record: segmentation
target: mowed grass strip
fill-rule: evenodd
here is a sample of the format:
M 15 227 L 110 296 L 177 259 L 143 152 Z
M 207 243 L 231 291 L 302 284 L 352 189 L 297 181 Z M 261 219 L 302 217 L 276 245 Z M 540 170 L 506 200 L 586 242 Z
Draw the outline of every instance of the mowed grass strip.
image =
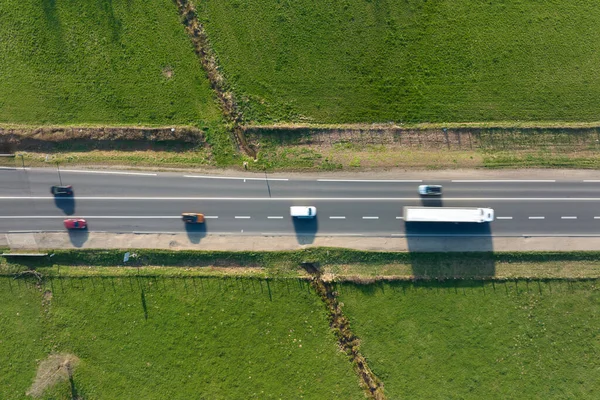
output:
M 519 281 L 488 283 L 473 281 L 438 283 L 396 283 L 373 285 L 338 285 L 344 313 L 350 320 L 353 332 L 361 339 L 361 349 L 373 371 L 384 381 L 387 398 L 470 399 L 542 398 L 547 399 L 595 399 L 600 388 L 597 371 L 600 366 L 600 344 L 598 337 L 600 310 L 600 293 L 597 280 L 576 282 L 562 281 Z
M 598 121 L 597 106 L 600 102 L 600 75 L 595 71 L 600 59 L 600 3 L 583 0 L 482 2 L 475 0 L 430 1 L 410 0 L 399 2 L 312 0 L 283 1 L 275 0 L 226 0 L 220 1 L 194 0 L 225 74 L 237 93 L 248 122 L 267 123 L 282 121 L 299 121 L 321 123 L 388 122 L 551 121 Z
M 208 399 L 323 398 L 363 399 L 364 395 L 351 364 L 337 346 L 335 337 L 330 331 L 324 307 L 307 283 L 296 280 L 167 278 L 163 277 L 135 278 L 86 277 L 77 278 L 47 279 L 40 288 L 14 288 L 14 293 L 33 292 L 37 298 L 33 308 L 25 303 L 11 306 L 10 313 L 39 311 L 44 290 L 52 291 L 52 297 L 44 311 L 47 321 L 43 350 L 76 356 L 80 360 L 74 371 L 73 381 L 76 392 L 84 398 L 105 399 L 179 399 L 202 398 Z M 2 346 L 1 375 L 21 373 L 19 393 L 23 393 L 32 382 L 40 351 L 35 351 L 40 344 L 19 339 L 14 346 Z M 71 388 L 66 380 L 46 392 L 47 398 L 70 398 Z M 35 315 L 20 330 L 39 331 Z M 8 292 L 8 278 L 0 278 L 0 292 Z M 7 326 L 14 331 L 17 323 L 13 315 Z
M 7 0 L 0 2 L 0 89 L 0 123 L 56 124 L 136 124 L 153 125 L 176 124 L 196 124 L 200 121 L 219 121 L 221 117 L 211 89 L 178 16 L 176 5 L 170 0 L 124 0 L 108 1 L 84 0 L 76 2 L 55 1 Z

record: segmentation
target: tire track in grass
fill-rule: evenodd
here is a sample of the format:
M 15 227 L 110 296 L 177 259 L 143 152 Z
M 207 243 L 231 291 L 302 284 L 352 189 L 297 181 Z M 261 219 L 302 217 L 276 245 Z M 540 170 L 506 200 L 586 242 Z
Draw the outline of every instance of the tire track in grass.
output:
M 383 383 L 373 372 L 368 365 L 366 360 L 360 351 L 360 339 L 351 331 L 349 321 L 343 314 L 341 306 L 337 298 L 337 293 L 331 283 L 323 280 L 317 263 L 302 263 L 302 267 L 312 276 L 311 284 L 326 306 L 331 329 L 333 330 L 337 338 L 340 348 L 348 355 L 350 360 L 353 364 L 358 375 L 362 386 L 365 390 L 368 397 L 377 400 L 385 400 Z

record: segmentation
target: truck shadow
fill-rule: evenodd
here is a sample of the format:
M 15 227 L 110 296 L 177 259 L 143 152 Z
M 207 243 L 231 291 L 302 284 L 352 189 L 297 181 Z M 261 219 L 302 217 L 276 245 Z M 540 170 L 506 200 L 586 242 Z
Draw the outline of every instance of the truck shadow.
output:
M 202 239 L 206 236 L 207 230 L 206 223 L 197 224 L 189 223 L 185 223 L 185 228 L 189 241 L 194 244 L 199 244 Z
M 292 220 L 296 237 L 299 244 L 313 244 L 318 230 L 318 215 L 314 218 L 309 218 L 305 219 L 297 218 L 292 218 Z
M 493 241 L 490 223 L 440 223 L 418 222 L 405 222 L 407 243 L 413 275 L 419 279 L 448 279 L 454 278 L 483 279 L 495 276 L 495 259 L 493 253 Z

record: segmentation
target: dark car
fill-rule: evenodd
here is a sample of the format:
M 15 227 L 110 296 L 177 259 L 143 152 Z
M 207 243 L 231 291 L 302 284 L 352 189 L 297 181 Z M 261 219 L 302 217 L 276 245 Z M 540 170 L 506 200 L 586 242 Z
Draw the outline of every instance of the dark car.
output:
M 419 188 L 419 194 L 423 196 L 441 196 L 442 194 L 442 186 L 440 185 L 420 185 Z
M 73 194 L 73 190 L 72 185 L 55 185 L 51 187 L 51 193 L 55 196 L 72 196 Z
M 87 221 L 84 219 L 78 218 L 74 218 L 72 219 L 68 219 L 64 220 L 64 227 L 70 230 L 73 229 L 87 229 Z

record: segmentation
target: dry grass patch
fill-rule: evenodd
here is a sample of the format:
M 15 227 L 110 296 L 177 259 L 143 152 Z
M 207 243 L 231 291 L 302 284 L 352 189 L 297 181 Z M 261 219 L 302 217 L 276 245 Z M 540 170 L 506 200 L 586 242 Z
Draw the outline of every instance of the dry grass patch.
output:
M 32 385 L 26 394 L 35 398 L 41 397 L 47 389 L 48 389 L 63 381 L 71 379 L 73 370 L 79 362 L 79 358 L 74 355 L 65 353 L 59 354 L 51 354 L 47 359 L 42 361 L 39 365 L 35 379 Z
M 494 274 L 488 278 L 500 279 L 583 279 L 600 278 L 600 262 L 586 261 L 566 261 L 520 262 L 515 263 L 507 262 L 498 262 L 494 263 L 490 260 L 489 265 L 493 265 Z M 323 267 L 323 279 L 329 281 L 347 281 L 366 284 L 376 281 L 403 280 L 415 279 L 415 268 L 419 271 L 428 270 L 430 277 L 435 276 L 436 266 L 432 265 L 425 269 L 422 262 L 418 262 L 414 265 L 408 263 L 393 263 L 376 265 L 360 264 L 331 264 Z M 440 278 L 467 277 L 472 275 L 467 271 L 474 268 L 468 261 L 458 262 L 449 265 L 436 267 Z
M 24 159 L 25 165 L 29 167 L 34 166 L 40 167 L 49 166 L 53 166 L 58 162 L 62 167 L 105 165 L 119 166 L 162 167 L 188 167 L 213 166 L 214 162 L 211 152 L 207 147 L 192 151 L 183 151 L 179 152 L 156 150 L 131 151 L 107 150 L 97 150 L 85 152 L 65 152 L 51 155 L 47 158 L 45 153 L 28 153 L 24 154 Z M 17 157 L 17 164 L 22 161 Z
M 477 168 L 483 166 L 483 158 L 481 154 L 475 151 L 422 150 L 389 146 L 373 145 L 363 149 L 344 148 L 330 149 L 325 152 L 325 156 L 333 162 L 341 164 L 345 168 L 380 168 L 397 167 L 442 169 L 443 168 Z

